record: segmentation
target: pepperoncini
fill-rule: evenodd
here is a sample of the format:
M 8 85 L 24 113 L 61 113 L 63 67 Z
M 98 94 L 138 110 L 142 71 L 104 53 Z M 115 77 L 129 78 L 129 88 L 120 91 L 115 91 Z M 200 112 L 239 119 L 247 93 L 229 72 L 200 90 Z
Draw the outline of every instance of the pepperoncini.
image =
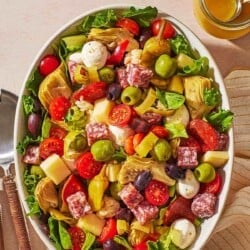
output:
M 100 210 L 103 204 L 103 198 L 105 191 L 108 187 L 109 181 L 107 176 L 106 175 L 106 166 L 103 166 L 99 174 L 94 177 L 94 178 L 90 180 L 88 188 L 88 201 L 93 211 L 97 211 Z

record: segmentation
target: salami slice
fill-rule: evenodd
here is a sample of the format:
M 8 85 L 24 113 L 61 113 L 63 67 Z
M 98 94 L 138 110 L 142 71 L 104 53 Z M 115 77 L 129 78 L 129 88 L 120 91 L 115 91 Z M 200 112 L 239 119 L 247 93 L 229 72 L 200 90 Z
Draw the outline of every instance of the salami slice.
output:
M 196 138 L 201 144 L 202 153 L 210 150 L 212 151 L 217 149 L 218 148 L 219 138 L 219 133 L 207 122 L 203 120 L 199 119 L 195 119 L 190 122 L 189 125 L 188 129 L 190 134 Z
M 206 218 L 210 217 L 214 215 L 215 211 L 216 200 L 217 200 L 215 195 L 211 193 L 205 192 L 207 193 L 199 194 L 193 199 L 191 206 L 191 208 L 192 212 L 197 216 L 201 218 Z

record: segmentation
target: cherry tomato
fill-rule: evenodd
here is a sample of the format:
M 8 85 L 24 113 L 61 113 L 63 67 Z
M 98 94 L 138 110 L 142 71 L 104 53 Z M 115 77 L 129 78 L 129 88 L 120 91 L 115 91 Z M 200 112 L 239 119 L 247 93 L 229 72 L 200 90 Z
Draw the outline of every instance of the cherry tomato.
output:
M 98 240 L 100 243 L 104 243 L 106 241 L 110 239 L 113 239 L 116 234 L 117 236 L 116 220 L 113 218 L 109 218 L 106 222 L 106 223 Z
M 45 159 L 54 153 L 60 155 L 58 156 L 62 156 L 64 152 L 64 144 L 63 140 L 62 140 L 58 138 L 52 137 L 48 137 L 50 138 L 45 138 L 40 144 L 39 148 L 40 156 L 41 158 Z
M 153 205 L 159 206 L 163 205 L 168 201 L 169 197 L 169 191 L 167 185 L 162 182 L 155 180 L 151 180 L 145 190 L 145 196 L 148 202 Z
M 68 230 L 68 232 L 70 235 L 72 243 L 72 248 L 70 249 L 75 250 L 81 250 L 81 248 L 85 240 L 85 235 L 84 231 L 80 228 L 75 226 L 71 226 Z
M 39 67 L 39 71 L 41 75 L 46 76 L 55 70 L 60 64 L 60 62 L 58 58 L 54 55 L 48 55 L 43 58 L 42 59 L 40 62 Z
M 129 155 L 133 155 L 135 152 L 133 144 L 133 137 L 135 136 L 131 135 L 127 137 L 124 142 L 124 148 L 125 152 Z
M 71 105 L 69 100 L 65 97 L 63 96 L 59 96 L 55 98 L 51 101 L 51 102 L 49 106 L 49 112 L 51 116 L 52 120 L 56 120 L 58 121 L 63 120 L 67 112 Z
M 58 127 L 51 127 L 49 134 L 50 134 L 50 137 L 55 137 L 61 139 L 65 139 L 63 138 L 67 135 L 67 131 L 65 129 Z
M 129 43 L 129 40 L 125 40 L 121 42 L 115 49 L 113 53 L 107 60 L 106 64 L 109 65 L 116 65 L 120 64 L 123 58 L 126 51 L 127 47 Z
M 119 105 L 115 105 L 111 110 L 109 114 L 109 122 L 113 125 L 121 127 L 127 126 L 130 121 L 132 116 L 132 110 L 129 105 L 123 104 L 117 104 Z
M 176 35 L 176 31 L 171 23 L 167 21 L 165 25 L 165 27 L 163 33 L 163 38 L 166 39 L 172 38 Z M 151 25 L 151 30 L 153 35 L 156 36 L 158 35 L 162 21 L 164 20 L 161 19 L 157 19 L 153 21 Z
M 151 132 L 153 132 L 157 137 L 162 138 L 168 138 L 169 134 L 168 130 L 162 126 L 158 125 L 156 125 L 151 128 Z
M 212 151 L 216 150 L 219 146 L 219 133 L 207 122 L 201 119 L 195 119 L 190 122 L 188 128 L 189 134 L 190 134 L 196 139 L 200 142 L 202 152 L 205 152 L 210 150 Z
M 84 152 L 76 161 L 76 168 L 78 172 L 81 177 L 87 179 L 91 179 L 100 172 L 101 168 L 102 168 L 103 164 L 102 162 L 95 161 L 91 152 Z
M 222 179 L 221 175 L 217 172 L 216 171 L 216 175 L 214 180 L 208 183 L 202 183 L 200 189 L 200 193 L 203 193 L 208 192 L 213 194 L 216 195 L 221 191 L 222 183 Z
M 63 186 L 61 194 L 62 200 L 66 203 L 67 203 L 66 201 L 69 196 L 79 191 L 81 191 L 85 193 L 86 196 L 87 194 L 87 193 L 83 184 L 80 179 L 75 175 L 73 174 L 68 177 L 68 178 L 65 182 Z
M 115 26 L 118 27 L 124 28 L 126 29 L 133 34 L 137 36 L 139 35 L 140 29 L 140 28 L 137 22 L 132 19 L 128 18 L 122 18 L 119 20 L 118 21 Z
M 145 133 L 141 133 L 143 132 L 139 133 L 136 133 L 133 137 L 133 147 L 136 148 L 140 143 L 145 136 Z
M 78 90 L 73 94 L 73 99 L 76 100 L 80 100 L 81 98 L 93 104 L 94 104 L 95 101 L 104 97 L 105 97 L 107 92 L 108 86 L 105 82 L 103 82 L 99 81 L 101 82 L 96 82 L 88 84 L 89 85 L 84 86 Z

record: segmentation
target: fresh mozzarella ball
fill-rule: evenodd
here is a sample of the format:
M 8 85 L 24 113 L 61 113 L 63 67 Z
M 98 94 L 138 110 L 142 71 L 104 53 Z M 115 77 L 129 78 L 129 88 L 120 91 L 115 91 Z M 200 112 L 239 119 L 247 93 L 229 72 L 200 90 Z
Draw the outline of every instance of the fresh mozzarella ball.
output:
M 109 129 L 116 144 L 120 146 L 123 146 L 126 138 L 131 135 L 135 133 L 134 132 L 130 127 L 126 127 L 122 128 L 116 126 L 110 125 L 109 124 Z
M 84 44 L 81 52 L 81 56 L 84 64 L 88 67 L 96 66 L 99 70 L 101 68 L 105 65 L 108 55 L 108 51 L 106 47 L 100 42 L 96 41 L 91 41 Z
M 193 173 L 190 169 L 187 169 L 185 174 L 185 178 L 183 179 L 178 179 L 176 186 L 177 190 L 178 193 L 182 196 L 188 199 L 190 199 L 194 197 L 198 192 L 200 187 L 200 184 L 196 179 Z
M 82 56 L 81 52 L 76 52 L 72 54 L 69 56 L 69 61 L 72 61 L 78 64 L 82 64 L 83 63 Z
M 171 226 L 170 236 L 173 243 L 178 247 L 182 249 L 184 249 L 191 245 L 194 241 L 196 237 L 196 231 L 195 227 L 189 220 L 185 219 L 178 219 L 173 222 Z

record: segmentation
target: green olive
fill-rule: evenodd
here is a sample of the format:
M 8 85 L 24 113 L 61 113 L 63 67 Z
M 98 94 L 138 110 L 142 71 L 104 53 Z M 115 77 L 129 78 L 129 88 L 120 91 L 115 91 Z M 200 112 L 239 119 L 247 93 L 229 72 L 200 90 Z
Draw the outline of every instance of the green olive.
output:
M 159 139 L 153 148 L 151 152 L 151 154 L 153 157 L 155 159 L 159 161 L 168 161 L 171 156 L 171 147 L 169 143 L 164 139 Z
M 111 160 L 112 157 L 115 151 L 115 149 L 111 141 L 106 139 L 107 140 L 99 140 L 92 144 L 91 148 L 91 152 L 93 156 L 93 158 L 97 161 L 106 161 Z
M 162 54 L 162 55 L 158 57 L 155 63 L 155 71 L 157 74 L 158 75 L 163 78 L 168 78 L 172 76 L 174 74 L 177 67 L 176 59 L 172 58 L 167 54 Z
M 40 179 L 46 176 L 44 172 L 41 167 L 36 165 L 32 165 L 32 167 L 30 169 L 30 174 L 33 175 L 37 176 L 38 178 L 39 179 Z
M 209 163 L 202 163 L 196 167 L 194 171 L 194 174 L 196 178 L 199 182 L 206 183 L 210 182 L 215 179 L 216 172 L 213 166 Z
M 115 73 L 114 69 L 113 69 L 109 67 L 103 67 L 103 68 L 99 70 L 99 74 L 100 80 L 105 82 L 109 84 L 109 83 L 113 83 L 115 80 Z
M 137 87 L 133 86 L 127 86 L 122 92 L 121 97 L 121 101 L 125 104 L 129 105 L 133 105 L 137 103 L 141 99 L 142 93 L 141 89 Z

